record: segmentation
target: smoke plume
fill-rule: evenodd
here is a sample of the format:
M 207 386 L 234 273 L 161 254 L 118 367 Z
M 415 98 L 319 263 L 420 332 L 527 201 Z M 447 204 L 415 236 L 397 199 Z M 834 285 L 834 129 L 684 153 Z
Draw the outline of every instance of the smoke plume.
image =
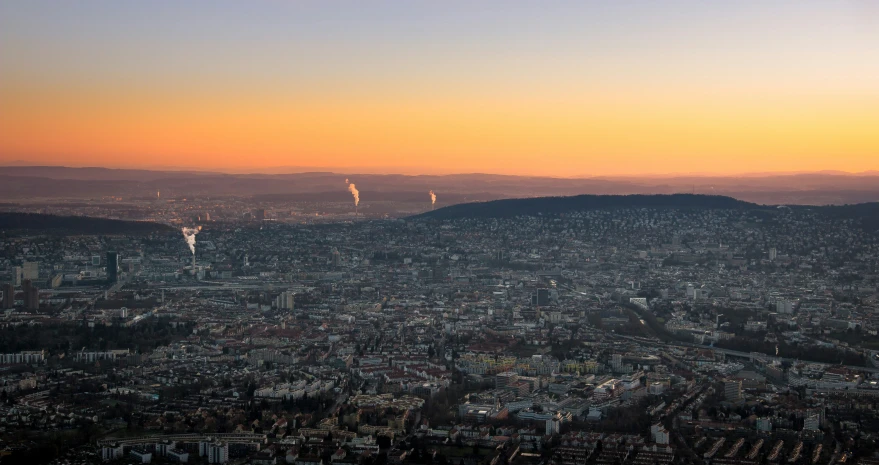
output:
M 359 205 L 359 192 L 356 187 L 354 183 L 350 183 L 348 186 L 348 189 L 351 193 L 354 199 L 355 205 L 355 207 Z M 346 182 L 348 181 L 346 178 Z
M 429 194 L 431 198 L 431 202 L 432 206 L 435 205 L 436 199 L 436 194 L 431 190 L 429 193 Z
M 201 231 L 201 226 L 195 228 L 190 228 L 186 227 L 182 228 L 182 232 L 184 236 L 185 240 L 189 247 L 193 255 L 195 255 L 196 234 Z

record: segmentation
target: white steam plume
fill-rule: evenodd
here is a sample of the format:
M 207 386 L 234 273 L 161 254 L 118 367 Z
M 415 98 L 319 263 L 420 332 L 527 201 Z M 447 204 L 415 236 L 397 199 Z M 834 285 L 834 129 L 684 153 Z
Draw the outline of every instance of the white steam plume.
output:
M 355 207 L 359 205 L 359 192 L 356 187 L 354 183 L 350 183 L 348 186 L 348 190 L 352 195 L 354 199 L 355 205 Z M 346 178 L 346 182 L 348 181 Z
M 431 198 L 431 202 L 432 206 L 434 206 L 436 202 L 436 194 L 431 190 L 429 193 L 429 194 Z
M 182 228 L 182 232 L 184 236 L 185 240 L 189 247 L 193 255 L 195 255 L 195 248 L 196 240 L 195 236 L 200 232 L 202 226 L 195 228 L 190 228 L 186 227 Z

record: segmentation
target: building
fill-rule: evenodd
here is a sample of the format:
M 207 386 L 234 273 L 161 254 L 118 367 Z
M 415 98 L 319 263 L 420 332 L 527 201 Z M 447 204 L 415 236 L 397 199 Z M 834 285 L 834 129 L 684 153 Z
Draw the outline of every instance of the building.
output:
M 295 293 L 292 291 L 285 291 L 279 295 L 276 299 L 276 307 L 279 309 L 290 310 L 294 310 L 294 299 Z
M 650 382 L 648 386 L 648 394 L 658 395 L 662 394 L 665 390 L 665 384 L 661 382 L 654 382 Z
M 227 462 L 229 457 L 228 448 L 228 444 L 224 442 L 217 442 L 209 444 L 207 458 L 208 456 L 208 463 L 213 464 L 222 464 Z
M 37 287 L 33 285 L 32 281 L 30 279 L 26 279 L 22 281 L 23 299 L 24 307 L 27 309 L 39 309 L 39 292 Z
M 106 257 L 107 255 L 106 266 L 107 274 L 107 278 L 108 282 L 114 283 L 118 281 L 119 258 L 117 252 L 113 251 L 108 251 Z
M 101 447 L 101 456 L 102 460 L 107 461 L 114 460 L 122 457 L 124 453 L 124 447 L 120 444 L 112 444 Z
M 3 285 L 3 290 L 2 309 L 10 309 L 14 307 L 15 303 L 15 289 L 13 283 L 7 283 Z
M 775 261 L 777 257 L 777 249 L 774 247 L 773 247 L 769 249 L 769 260 L 771 261 Z
M 177 449 L 171 449 L 167 451 L 166 457 L 171 460 L 181 463 L 187 463 L 189 454 L 183 450 Z
M 76 353 L 74 357 L 75 361 L 79 362 L 92 363 L 101 360 L 115 360 L 123 357 L 127 357 L 130 353 L 128 349 L 118 349 L 102 352 L 89 352 L 81 351 Z
M 506 371 L 508 372 L 498 373 L 495 377 L 495 387 L 503 389 L 512 386 L 518 382 L 518 373 L 511 371 Z
M 22 352 L 12 353 L 0 354 L 0 365 L 17 364 L 39 364 L 45 361 L 45 351 L 20 351 Z
M 776 302 L 776 312 L 783 314 L 789 314 L 793 313 L 793 302 L 786 300 L 780 300 Z
M 228 443 L 218 441 L 214 438 L 207 439 L 209 440 L 199 442 L 199 456 L 208 458 L 208 463 L 213 464 L 222 464 L 227 462 L 229 457 L 229 448 Z
M 724 381 L 724 391 L 725 399 L 732 402 L 736 402 L 742 400 L 742 384 L 741 380 L 736 380 L 728 379 Z
M 668 431 L 662 424 L 658 423 L 653 425 L 652 425 L 650 430 L 653 439 L 655 443 L 665 445 L 669 444 L 669 439 L 670 435 Z
M 537 290 L 531 295 L 532 306 L 545 306 L 549 305 L 550 301 L 550 296 L 549 289 L 542 288 Z
M 772 430 L 772 423 L 770 418 L 766 417 L 759 417 L 756 422 L 756 428 L 758 431 L 769 432 Z
M 820 430 L 820 415 L 816 413 L 808 416 L 804 420 L 804 431 L 816 431 Z
M 545 421 L 545 434 L 550 436 L 556 434 L 560 434 L 560 415 L 556 414 L 550 419 Z
M 617 373 L 622 372 L 623 360 L 621 354 L 613 354 L 611 357 L 611 368 L 613 372 Z
M 176 447 L 176 441 L 165 440 L 160 442 L 155 445 L 156 454 L 159 456 L 166 456 L 168 451 Z
M 39 280 L 39 262 L 24 262 L 22 268 L 22 279 L 28 279 L 34 281 Z
M 136 447 L 131 449 L 130 454 L 137 462 L 142 463 L 150 463 L 152 458 L 152 453 L 148 452 L 147 450 L 143 448 Z

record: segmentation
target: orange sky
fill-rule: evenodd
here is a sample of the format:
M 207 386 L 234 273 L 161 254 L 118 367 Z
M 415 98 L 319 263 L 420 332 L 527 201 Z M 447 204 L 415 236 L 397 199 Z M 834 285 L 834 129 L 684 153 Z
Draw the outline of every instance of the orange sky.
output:
M 575 20 L 558 32 L 552 27 L 561 17 L 530 25 L 529 10 L 498 19 L 514 29 L 483 30 L 484 24 L 423 24 L 428 31 L 403 26 L 404 17 L 354 23 L 318 21 L 327 12 L 305 12 L 331 31 L 316 28 L 288 38 L 284 22 L 270 23 L 276 3 L 266 1 L 264 16 L 247 18 L 251 25 L 203 24 L 170 6 L 169 14 L 117 11 L 96 20 L 94 32 L 57 12 L 5 6 L 0 13 L 0 56 L 8 58 L 0 68 L 0 163 L 18 161 L 76 166 L 159 167 L 254 170 L 283 166 L 348 167 L 386 167 L 391 170 L 428 173 L 481 172 L 567 176 L 698 172 L 727 173 L 824 170 L 879 170 L 879 41 L 869 29 L 848 30 L 855 17 L 840 11 L 805 10 L 794 24 L 754 22 L 760 11 L 738 11 L 738 21 L 725 20 L 728 12 L 700 11 L 686 13 L 719 23 L 681 36 L 669 24 L 653 24 L 650 16 L 626 17 L 633 31 L 642 30 L 645 37 L 628 38 L 626 28 L 581 33 Z M 198 31 L 183 29 L 163 38 L 161 26 L 172 19 L 187 25 L 187 17 Z M 109 26 L 99 21 L 125 22 L 126 15 L 147 15 L 140 27 Z M 591 49 L 582 44 L 601 39 L 610 45 Z M 533 30 L 513 34 L 527 24 Z M 40 27 L 55 27 L 41 36 Z

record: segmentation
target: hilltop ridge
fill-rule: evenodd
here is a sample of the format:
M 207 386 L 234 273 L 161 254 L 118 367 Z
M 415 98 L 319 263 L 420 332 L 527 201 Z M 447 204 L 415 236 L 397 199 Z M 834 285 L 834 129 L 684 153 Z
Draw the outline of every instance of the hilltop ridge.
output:
M 5 212 L 0 212 L 0 231 L 28 231 L 32 233 L 36 231 L 50 232 L 61 234 L 146 234 L 156 232 L 171 232 L 176 230 L 169 226 L 155 222 L 122 220 L 81 216 L 63 216 L 33 213 Z
M 771 208 L 725 196 L 692 194 L 648 195 L 634 194 L 632 195 L 581 195 L 565 197 L 543 197 L 497 200 L 453 205 L 411 217 L 414 218 L 434 219 L 477 218 L 499 218 L 521 216 L 532 216 L 546 214 L 558 214 L 595 209 L 630 208 L 648 207 L 653 208 L 692 208 L 741 209 Z

